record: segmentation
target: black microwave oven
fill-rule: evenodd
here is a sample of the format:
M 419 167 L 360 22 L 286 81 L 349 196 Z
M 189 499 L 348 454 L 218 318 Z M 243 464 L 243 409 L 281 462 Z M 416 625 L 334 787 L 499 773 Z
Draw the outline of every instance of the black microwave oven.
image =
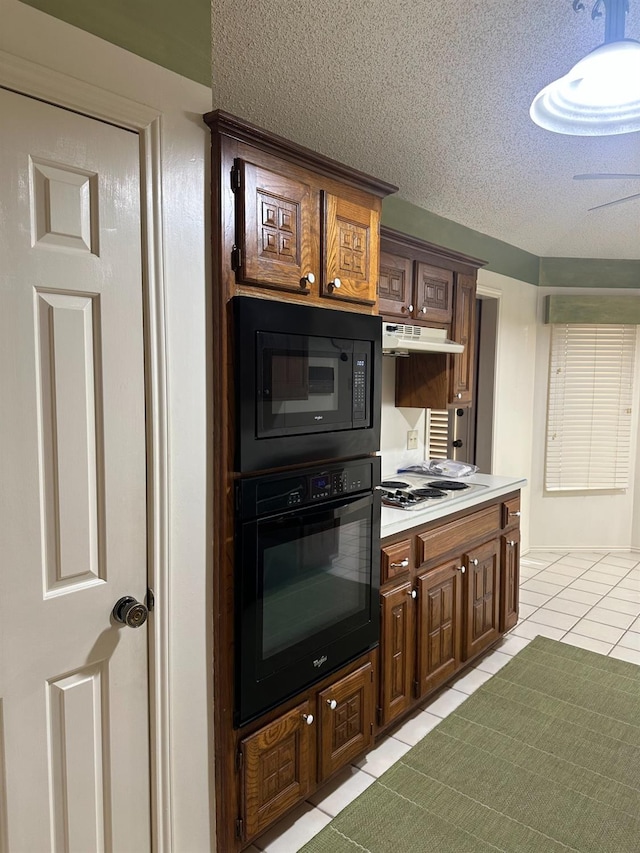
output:
M 236 472 L 251 472 L 321 460 L 365 455 L 379 450 L 380 439 L 381 373 L 381 321 L 379 317 L 287 302 L 236 295 L 233 299 L 234 335 L 234 379 L 236 402 Z

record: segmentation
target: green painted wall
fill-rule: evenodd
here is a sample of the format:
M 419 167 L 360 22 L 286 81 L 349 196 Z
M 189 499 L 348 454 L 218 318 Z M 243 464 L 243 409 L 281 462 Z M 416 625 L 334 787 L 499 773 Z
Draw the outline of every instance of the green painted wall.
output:
M 27 4 L 188 78 L 209 87 L 211 86 L 211 11 L 210 0 L 22 0 Z
M 540 285 L 547 286 L 578 287 L 595 287 L 640 288 L 640 260 L 587 259 L 575 258 L 540 258 Z
M 623 296 L 615 295 L 599 296 L 577 295 L 571 296 L 556 294 L 545 297 L 545 323 L 554 324 L 625 324 L 636 325 L 640 324 L 640 296 Z
M 463 253 L 487 262 L 485 268 L 504 275 L 533 284 L 539 284 L 539 258 L 535 255 L 429 212 L 396 196 L 389 196 L 383 200 L 382 211 L 382 224 L 408 234 Z

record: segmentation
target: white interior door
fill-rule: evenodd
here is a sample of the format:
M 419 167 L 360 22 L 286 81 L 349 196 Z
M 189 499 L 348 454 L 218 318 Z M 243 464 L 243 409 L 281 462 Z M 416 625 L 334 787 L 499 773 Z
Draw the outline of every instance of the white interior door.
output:
M 13 853 L 112 851 L 116 853 L 150 850 L 149 736 L 147 623 L 135 629 L 114 621 L 112 607 L 124 595 L 145 602 L 147 566 L 144 352 L 143 341 L 139 139 L 134 133 L 4 90 L 0 90 L 0 361 L 0 825 L 0 840 Z

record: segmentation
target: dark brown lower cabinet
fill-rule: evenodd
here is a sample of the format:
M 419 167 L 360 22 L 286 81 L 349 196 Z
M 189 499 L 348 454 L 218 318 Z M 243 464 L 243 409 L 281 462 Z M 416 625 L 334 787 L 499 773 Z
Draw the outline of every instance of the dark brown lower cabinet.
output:
M 507 497 L 443 519 L 420 525 L 382 542 L 382 557 L 390 561 L 402 553 L 402 579 L 384 573 L 381 591 L 382 626 L 380 644 L 380 704 L 378 714 L 379 732 L 400 719 L 428 695 L 444 685 L 468 662 L 490 647 L 504 632 L 516 624 L 518 618 L 520 493 L 511 493 Z
M 241 788 L 241 816 L 237 833 L 244 842 L 255 837 L 299 802 L 307 798 L 317 785 L 369 748 L 373 742 L 375 694 L 375 669 L 369 660 L 356 670 L 338 679 L 240 742 Z
M 464 556 L 464 563 L 466 570 L 466 625 L 464 651 L 464 660 L 473 657 L 498 639 L 500 632 L 500 565 L 499 561 L 500 547 L 499 540 L 495 539 L 478 546 Z
M 516 625 L 518 619 L 519 597 L 520 534 L 518 529 L 509 531 L 501 537 L 501 574 L 502 600 L 500 629 L 501 633 L 508 630 Z
M 408 581 L 381 593 L 382 624 L 381 629 L 381 647 L 384 651 L 381 663 L 382 670 L 381 675 L 382 691 L 379 723 L 387 724 L 408 709 L 413 700 L 414 664 L 414 649 L 415 645 L 414 628 L 414 599 L 418 596 L 411 583 Z
M 461 658 L 462 612 L 462 583 L 463 577 L 461 560 L 453 560 L 417 576 L 418 629 L 417 636 L 417 687 L 419 696 L 426 694 L 450 678 L 460 666 Z
M 310 758 L 315 746 L 315 730 L 313 726 L 313 706 L 307 700 L 241 742 L 243 782 L 243 810 L 241 834 L 246 838 L 254 837 L 294 805 L 308 796 L 313 778 Z
M 318 694 L 319 743 L 318 748 L 318 781 L 324 780 L 364 751 L 372 744 L 373 738 L 374 705 L 373 672 L 372 663 L 368 663 Z

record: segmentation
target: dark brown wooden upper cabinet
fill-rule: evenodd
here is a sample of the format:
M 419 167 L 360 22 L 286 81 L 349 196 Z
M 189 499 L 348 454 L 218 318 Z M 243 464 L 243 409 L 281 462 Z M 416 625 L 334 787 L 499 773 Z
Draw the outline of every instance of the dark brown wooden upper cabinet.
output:
M 309 274 L 317 275 L 319 268 L 319 251 L 318 194 L 309 184 L 276 171 L 239 159 L 234 163 L 238 174 L 236 193 L 237 214 L 236 223 L 236 278 L 238 282 L 260 285 L 298 292 L 310 292 Z M 283 162 L 282 171 L 287 167 Z
M 436 324 L 450 325 L 452 317 L 453 293 L 453 283 L 454 275 L 452 271 L 417 262 L 415 271 L 413 315 L 415 319 Z
M 379 264 L 379 227 L 382 199 L 398 188 L 339 163 L 218 109 L 204 117 L 212 132 L 213 288 L 217 298 L 225 303 L 236 294 L 247 294 L 286 299 L 377 314 L 377 284 Z
M 324 193 L 324 232 L 325 236 L 324 255 L 324 266 L 321 282 L 321 294 L 332 299 L 356 302 L 373 306 L 377 304 L 376 294 L 379 260 L 379 211 L 359 204 L 352 200 L 329 193 Z
M 396 319 L 406 323 L 411 317 L 410 305 L 412 304 L 413 288 L 413 260 L 387 252 L 381 251 L 378 285 L 379 313 L 390 319 Z
M 418 325 L 428 325 L 447 329 L 455 341 L 456 321 L 456 282 L 462 279 L 472 281 L 474 288 L 478 268 L 485 263 L 476 259 L 383 226 L 380 230 L 380 263 L 378 283 L 379 313 L 385 318 Z
M 452 339 L 464 345 L 464 351 L 453 355 L 450 376 L 450 399 L 453 404 L 460 405 L 470 405 L 472 401 L 475 366 L 475 318 L 476 276 L 458 273 L 455 288 L 454 312 L 452 330 Z

